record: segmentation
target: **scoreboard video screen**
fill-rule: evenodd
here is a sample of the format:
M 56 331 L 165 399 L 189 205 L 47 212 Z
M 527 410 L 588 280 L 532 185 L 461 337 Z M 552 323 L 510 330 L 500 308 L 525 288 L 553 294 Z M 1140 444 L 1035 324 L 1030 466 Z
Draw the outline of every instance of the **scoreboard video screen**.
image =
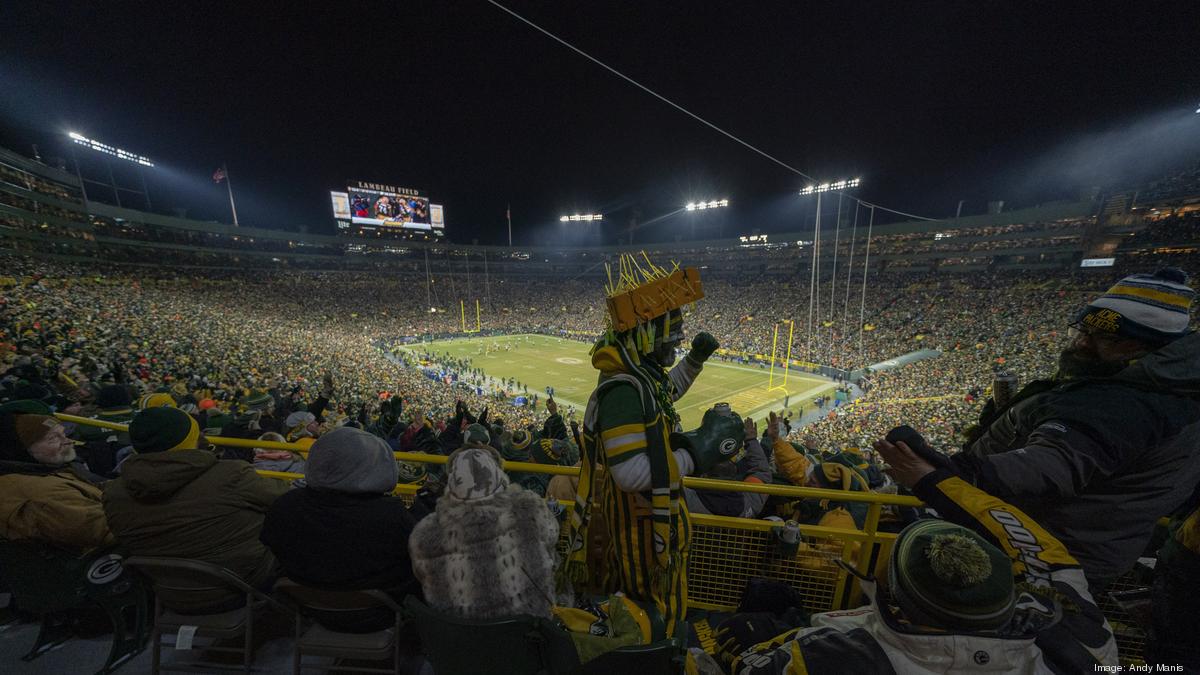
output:
M 431 204 L 427 196 L 418 190 L 386 184 L 363 181 L 347 181 L 349 187 L 344 191 L 331 191 L 331 200 L 334 216 L 341 230 L 355 230 L 396 229 L 432 232 L 440 235 L 445 226 L 443 205 Z

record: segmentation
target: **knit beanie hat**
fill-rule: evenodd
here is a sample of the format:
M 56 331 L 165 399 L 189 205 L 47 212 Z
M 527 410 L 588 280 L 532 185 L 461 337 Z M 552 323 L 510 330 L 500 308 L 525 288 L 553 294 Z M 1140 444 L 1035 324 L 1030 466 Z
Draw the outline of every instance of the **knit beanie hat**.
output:
M 1138 274 L 1127 276 L 1082 310 L 1075 321 L 1095 331 L 1113 334 L 1154 344 L 1167 343 L 1188 333 L 1190 307 L 1196 292 L 1186 285 L 1188 279 L 1186 273 L 1177 268 L 1164 268 L 1152 274 Z
M 398 479 L 398 468 L 391 449 L 384 440 L 363 430 L 346 427 L 330 430 L 314 442 L 310 449 L 305 471 L 306 483 L 311 487 L 355 494 L 379 494 L 393 491 Z
M 193 449 L 197 448 L 201 430 L 196 420 L 186 413 L 174 407 L 155 407 L 139 411 L 130 422 L 128 431 L 132 445 L 137 453 L 149 453 L 173 450 Z
M 38 462 L 28 452 L 29 447 L 41 440 L 54 428 L 60 425 L 57 419 L 49 415 L 29 414 L 12 411 L 0 412 L 0 460 L 27 463 Z
M 219 434 L 228 425 L 232 423 L 234 419 L 232 415 L 218 411 L 214 413 L 210 413 L 206 418 L 204 430 L 206 434 Z
M 145 395 L 140 398 L 138 405 L 139 409 L 168 406 L 173 407 L 177 404 L 171 394 L 159 392 Z
M 51 416 L 38 414 L 17 414 L 13 422 L 14 433 L 22 448 L 26 450 L 41 440 L 54 428 L 61 425 L 57 419 Z
M 1015 607 L 1014 577 L 1011 562 L 1004 553 L 971 530 L 937 519 L 924 519 L 907 526 L 899 535 L 889 562 L 889 584 L 892 594 L 907 619 L 925 626 L 953 630 L 996 630 L 1010 619 Z
M 241 400 L 247 410 L 265 410 L 269 405 L 273 403 L 273 399 L 269 393 L 261 390 L 257 390 Z
M 533 435 L 527 429 L 519 428 L 512 432 L 511 444 L 514 449 L 518 451 L 527 451 L 533 439 Z
M 487 498 L 500 492 L 508 487 L 509 479 L 502 469 L 499 453 L 489 447 L 464 447 L 452 453 L 448 459 L 447 484 L 445 498 L 461 501 L 470 501 Z
M 216 402 L 210 398 L 206 398 L 199 401 L 198 405 L 198 409 L 202 411 L 211 409 L 216 407 Z
M 468 426 L 464 433 L 464 443 L 470 445 L 489 445 L 491 438 L 490 434 L 485 426 L 479 423 L 475 423 Z

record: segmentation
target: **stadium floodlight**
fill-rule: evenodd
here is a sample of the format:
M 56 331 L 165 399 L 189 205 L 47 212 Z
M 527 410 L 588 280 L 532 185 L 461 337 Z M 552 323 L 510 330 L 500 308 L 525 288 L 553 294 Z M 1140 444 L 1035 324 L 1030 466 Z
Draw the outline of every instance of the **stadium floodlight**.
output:
M 573 214 L 571 215 L 564 215 L 559 218 L 560 222 L 584 222 L 603 221 L 603 214 Z
M 721 199 L 719 200 L 714 200 L 694 202 L 690 202 L 684 206 L 685 210 L 690 211 L 712 209 L 726 207 L 730 204 L 728 199 Z
M 860 177 L 852 179 L 848 179 L 832 182 L 810 185 L 802 189 L 799 194 L 802 195 L 809 195 L 858 187 L 861 181 Z
M 156 166 L 149 158 L 87 138 L 80 134 L 75 132 L 69 132 L 68 136 L 77 144 L 84 146 L 96 151 L 100 152 L 144 166 L 151 167 Z

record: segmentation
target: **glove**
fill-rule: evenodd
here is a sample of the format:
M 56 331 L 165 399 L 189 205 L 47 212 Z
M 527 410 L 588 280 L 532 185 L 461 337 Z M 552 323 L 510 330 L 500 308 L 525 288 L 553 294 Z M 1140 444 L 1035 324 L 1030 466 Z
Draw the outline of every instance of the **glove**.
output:
M 728 664 L 746 651 L 763 642 L 769 641 L 795 628 L 790 622 L 784 620 L 769 612 L 736 614 L 720 624 L 715 633 L 719 654 Z
M 954 471 L 954 466 L 948 456 L 933 449 L 923 437 L 914 429 L 906 424 L 893 428 L 884 438 L 890 443 L 904 442 L 913 452 L 936 468 Z
M 692 361 L 698 364 L 704 363 L 720 345 L 714 336 L 706 332 L 700 332 L 693 338 L 690 350 L 688 356 Z

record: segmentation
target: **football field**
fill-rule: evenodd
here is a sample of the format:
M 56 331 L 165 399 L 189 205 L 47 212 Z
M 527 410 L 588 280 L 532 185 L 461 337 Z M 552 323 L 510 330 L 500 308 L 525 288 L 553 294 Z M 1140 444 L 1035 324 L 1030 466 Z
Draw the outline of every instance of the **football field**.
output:
M 438 355 L 470 360 L 474 366 L 493 378 L 514 378 L 544 398 L 547 385 L 554 388 L 556 401 L 576 408 L 580 417 L 597 380 L 598 372 L 590 364 L 589 345 L 581 342 L 543 335 L 516 335 L 447 340 L 408 346 Z M 768 411 L 781 409 L 787 396 L 790 409 L 809 408 L 814 397 L 834 389 L 834 383 L 819 377 L 795 372 L 789 373 L 786 390 L 781 387 L 782 375 L 777 366 L 774 381 L 776 387 L 768 391 L 769 374 L 766 368 L 728 363 L 714 359 L 709 361 L 689 391 L 675 406 L 685 429 L 696 428 L 704 412 L 718 402 L 728 402 L 733 410 L 741 415 L 762 419 Z

